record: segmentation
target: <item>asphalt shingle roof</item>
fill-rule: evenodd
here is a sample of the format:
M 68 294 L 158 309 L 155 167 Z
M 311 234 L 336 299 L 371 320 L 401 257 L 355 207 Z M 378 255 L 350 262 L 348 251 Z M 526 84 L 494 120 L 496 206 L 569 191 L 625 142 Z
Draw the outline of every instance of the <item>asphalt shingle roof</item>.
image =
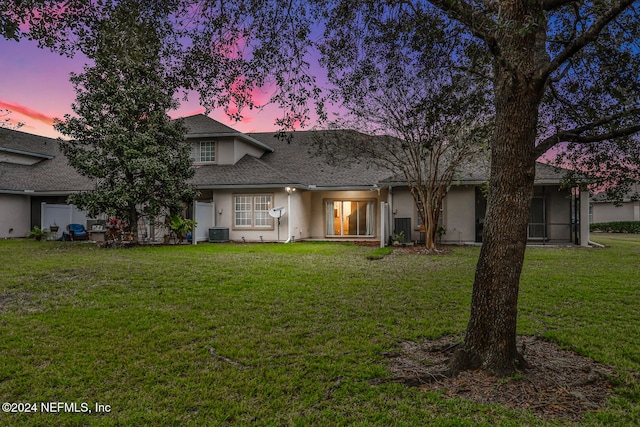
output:
M 453 184 L 475 184 L 487 181 L 490 173 L 490 166 L 488 160 L 479 160 L 468 163 L 464 166 L 455 174 Z M 537 162 L 535 178 L 537 184 L 550 183 L 559 183 L 562 179 L 565 173 L 562 169 L 543 163 Z M 398 184 L 407 182 L 402 175 L 396 175 L 395 176 L 383 182 Z
M 15 130 L 0 128 L 0 147 L 29 153 L 33 153 L 46 156 L 50 156 L 55 154 L 57 144 L 55 139 L 35 135 Z
M 362 162 L 345 162 L 335 165 L 323 156 L 315 156 L 312 145 L 316 138 L 322 138 L 323 133 L 311 131 L 293 132 L 290 142 L 277 138 L 274 133 L 259 133 L 251 134 L 254 138 L 265 142 L 274 148 L 274 152 L 264 154 L 261 159 L 270 166 L 280 171 L 291 179 L 292 183 L 322 187 L 350 187 L 373 186 L 392 175 L 387 171 Z
M 364 136 L 350 131 L 302 131 L 292 133 L 290 142 L 277 138 L 275 133 L 254 133 L 245 135 L 203 115 L 198 115 L 185 118 L 185 123 L 191 132 L 190 136 L 217 133 L 237 135 L 245 140 L 254 141 L 263 146 L 265 153 L 259 158 L 246 155 L 234 165 L 208 165 L 196 166 L 195 177 L 190 181 L 200 188 L 212 188 L 228 186 L 242 187 L 297 186 L 340 189 L 370 187 L 380 184 L 403 183 L 402 177 L 394 177 L 387 171 L 362 162 L 341 162 L 335 165 L 324 156 L 314 156 L 313 144 L 318 138 L 331 137 L 330 132 L 340 132 L 340 136 Z M 76 172 L 67 162 L 60 150 L 58 140 L 29 134 L 13 130 L 0 129 L 0 147 L 43 155 L 42 161 L 30 166 L 0 162 L 0 192 L 22 192 L 26 190 L 43 193 L 50 192 L 64 193 L 92 189 L 92 181 Z M 456 181 L 461 184 L 485 181 L 488 175 L 488 167 L 479 163 L 463 170 Z M 538 163 L 535 177 L 538 182 L 559 182 L 562 177 L 562 170 Z
M 183 118 L 183 121 L 187 130 L 187 138 L 198 138 L 218 136 L 233 136 L 241 139 L 266 151 L 273 151 L 273 148 L 264 143 L 221 123 L 202 114 L 199 114 Z
M 218 133 L 223 134 L 236 134 L 240 135 L 242 133 L 202 114 L 198 114 L 183 118 L 184 123 L 189 135 Z
M 7 129 L 0 129 L 0 147 L 16 149 L 50 156 L 50 159 L 44 159 L 32 166 L 0 162 L 0 191 L 13 191 L 22 192 L 26 190 L 37 192 L 61 192 L 66 193 L 74 191 L 85 190 L 92 188 L 92 181 L 76 172 L 68 163 L 66 158 L 60 150 L 58 140 Z

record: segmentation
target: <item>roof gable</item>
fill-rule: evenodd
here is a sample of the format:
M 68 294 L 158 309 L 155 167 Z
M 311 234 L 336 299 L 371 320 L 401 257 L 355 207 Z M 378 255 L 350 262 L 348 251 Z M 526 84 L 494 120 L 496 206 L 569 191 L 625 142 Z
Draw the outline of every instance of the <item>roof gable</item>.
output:
M 189 116 L 182 118 L 187 130 L 187 139 L 204 138 L 229 137 L 235 137 L 261 149 L 268 152 L 274 152 L 273 148 L 266 144 L 219 122 L 203 114 Z

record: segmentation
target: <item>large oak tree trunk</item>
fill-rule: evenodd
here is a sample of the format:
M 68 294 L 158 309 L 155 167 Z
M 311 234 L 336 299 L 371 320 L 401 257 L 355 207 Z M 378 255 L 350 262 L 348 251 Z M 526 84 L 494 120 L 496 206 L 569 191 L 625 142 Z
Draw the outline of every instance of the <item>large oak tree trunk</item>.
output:
M 510 375 L 527 364 L 516 348 L 516 328 L 519 282 L 524 260 L 530 204 L 535 176 L 535 146 L 538 109 L 544 87 L 535 79 L 536 61 L 541 58 L 534 53 L 539 46 L 535 33 L 521 38 L 506 38 L 500 41 L 505 44 L 499 47 L 502 57 L 494 62 L 494 90 L 496 114 L 496 126 L 491 142 L 491 170 L 489 184 L 489 192 L 482 248 L 477 266 L 472 296 L 471 314 L 463 344 L 452 359 L 449 365 L 453 373 L 465 369 L 481 368 L 498 376 Z M 524 16 L 518 10 L 510 10 L 512 20 L 517 21 Z M 512 2 L 516 9 L 518 2 Z

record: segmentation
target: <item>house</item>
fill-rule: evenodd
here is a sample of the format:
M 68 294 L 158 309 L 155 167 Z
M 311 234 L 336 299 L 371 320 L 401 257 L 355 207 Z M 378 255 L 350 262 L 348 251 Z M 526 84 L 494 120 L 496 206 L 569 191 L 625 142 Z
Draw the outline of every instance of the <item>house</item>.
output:
M 280 139 L 272 133 L 243 134 L 204 115 L 196 115 L 185 118 L 196 173 L 192 180 L 199 193 L 189 214 L 198 222 L 194 242 L 210 239 L 213 232 L 215 239 L 252 242 L 304 240 L 355 240 L 386 243 L 391 235 L 403 231 L 408 240 L 421 240 L 419 214 L 406 184 L 388 172 L 363 163 L 337 164 L 311 154 L 310 142 L 323 135 L 312 131 L 295 132 L 290 142 Z M 53 222 L 62 227 L 74 221 L 91 221 L 65 203 L 66 196 L 72 192 L 91 188 L 91 182 L 69 167 L 55 140 L 2 128 L 0 137 L 0 237 L 23 237 L 34 224 L 47 229 Z M 586 192 L 575 198 L 570 190 L 560 190 L 562 172 L 546 165 L 538 164 L 529 235 L 530 242 L 549 243 L 588 243 L 588 221 L 577 221 L 586 215 L 588 204 Z M 442 243 L 481 243 L 486 202 L 482 188 L 488 175 L 488 170 L 478 167 L 460 173 L 445 200 L 442 215 L 442 224 L 446 232 L 442 237 Z M 147 237 L 156 238 L 151 231 Z
M 622 201 L 617 204 L 613 201 L 607 198 L 604 192 L 597 194 L 590 199 L 590 223 L 599 223 L 629 221 L 640 221 L 640 183 L 636 183 L 624 197 Z

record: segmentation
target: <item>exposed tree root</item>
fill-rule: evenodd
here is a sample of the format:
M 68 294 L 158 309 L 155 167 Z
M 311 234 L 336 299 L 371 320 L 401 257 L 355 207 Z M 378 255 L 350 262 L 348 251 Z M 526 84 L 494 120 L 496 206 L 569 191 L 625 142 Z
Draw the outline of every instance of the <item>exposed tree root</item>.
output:
M 585 412 L 597 410 L 604 406 L 612 391 L 612 386 L 608 379 L 616 374 L 612 368 L 592 361 L 573 352 L 559 349 L 556 345 L 538 337 L 527 337 L 519 336 L 518 342 L 529 368 L 508 378 L 499 378 L 479 369 L 462 371 L 454 375 L 449 366 L 449 360 L 457 349 L 458 338 L 448 337 L 422 343 L 402 341 L 397 352 L 385 354 L 389 362 L 390 377 L 370 381 L 374 385 L 391 382 L 400 383 L 427 391 L 439 391 L 452 398 L 464 398 L 478 403 L 489 404 L 499 403 L 514 409 L 529 409 L 539 418 L 548 420 L 560 418 L 579 422 Z

